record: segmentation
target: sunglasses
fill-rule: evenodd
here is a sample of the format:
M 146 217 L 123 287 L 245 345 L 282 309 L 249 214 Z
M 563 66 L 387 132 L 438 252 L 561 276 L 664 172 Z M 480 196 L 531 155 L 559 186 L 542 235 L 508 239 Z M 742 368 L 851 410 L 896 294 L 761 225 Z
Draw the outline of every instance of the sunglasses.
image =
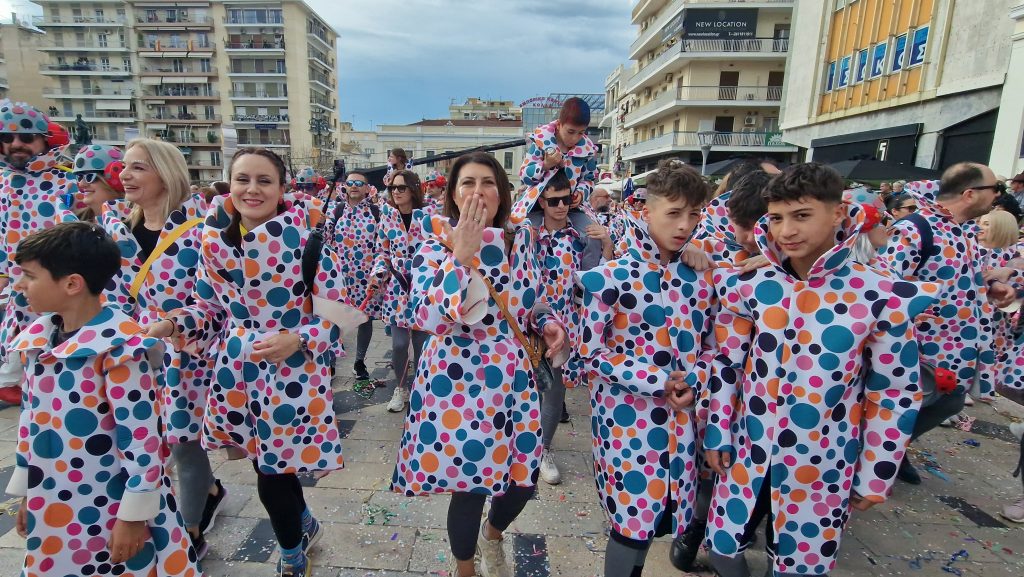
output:
M 1006 184 L 1001 182 L 992 185 L 975 186 L 970 188 L 976 190 L 993 189 L 998 196 L 1005 193 L 1007 189 Z
M 411 187 L 403 184 L 404 185 L 391 185 L 387 186 L 388 192 L 406 193 L 411 191 Z
M 901 210 L 907 211 L 910 212 L 916 212 L 918 206 L 914 205 L 909 205 L 905 206 L 897 207 Z
M 572 196 L 571 195 L 567 196 L 563 196 L 550 198 L 546 197 L 542 197 L 546 202 L 550 206 L 555 206 L 564 205 L 569 206 L 572 202 Z
M 365 181 L 361 180 L 349 180 L 345 182 L 345 185 L 349 187 L 361 187 L 367 184 Z
M 84 173 L 79 173 L 76 175 L 79 182 L 84 182 L 90 184 L 102 179 L 102 174 L 98 172 L 86 172 Z
M 45 138 L 44 135 L 36 133 L 23 134 L 19 133 L 6 133 L 4 134 L 0 134 L 0 143 L 7 144 L 11 144 L 16 139 L 25 144 L 31 144 L 35 143 L 37 139 Z

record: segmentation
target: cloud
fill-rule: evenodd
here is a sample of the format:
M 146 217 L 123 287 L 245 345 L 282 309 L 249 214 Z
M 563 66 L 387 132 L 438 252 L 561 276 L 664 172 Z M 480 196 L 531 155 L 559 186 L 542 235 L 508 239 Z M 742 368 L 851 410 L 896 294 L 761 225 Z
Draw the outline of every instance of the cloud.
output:
M 355 121 L 357 128 L 368 129 L 370 124 L 415 122 L 423 118 L 446 117 L 451 99 L 461 101 L 470 96 L 518 101 L 553 92 L 604 92 L 604 78 L 625 59 L 635 33 L 630 24 L 630 4 L 628 0 L 347 0 L 306 0 L 339 33 L 340 113 L 343 121 Z

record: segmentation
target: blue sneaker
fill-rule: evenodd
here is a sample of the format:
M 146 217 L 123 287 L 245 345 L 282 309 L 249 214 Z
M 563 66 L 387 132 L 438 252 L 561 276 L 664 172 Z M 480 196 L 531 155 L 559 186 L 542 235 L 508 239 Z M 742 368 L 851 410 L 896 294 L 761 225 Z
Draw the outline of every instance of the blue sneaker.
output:
M 290 563 L 286 563 L 279 559 L 277 569 L 278 573 L 278 577 L 310 577 L 312 570 L 312 564 L 303 552 L 298 559 Z
M 311 528 L 303 533 L 302 548 L 304 554 L 308 554 L 312 547 L 322 538 L 324 531 L 322 526 L 314 517 Z

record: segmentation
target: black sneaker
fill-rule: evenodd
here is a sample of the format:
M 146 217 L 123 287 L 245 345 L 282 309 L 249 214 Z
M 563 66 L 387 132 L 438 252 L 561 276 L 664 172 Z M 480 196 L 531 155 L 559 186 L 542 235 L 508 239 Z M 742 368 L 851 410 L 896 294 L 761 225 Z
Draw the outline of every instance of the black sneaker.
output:
M 192 546 L 196 553 L 196 561 L 201 561 L 208 553 L 208 546 L 202 533 L 197 537 L 192 536 L 191 532 L 188 532 Z
M 217 516 L 222 509 L 226 501 L 227 491 L 218 478 L 215 483 L 218 489 L 217 495 L 208 495 L 199 527 L 200 533 L 204 534 L 211 529 Z
M 560 423 L 570 423 L 570 416 L 567 409 L 567 405 L 563 401 L 562 413 L 560 419 Z
M 369 380 L 370 376 L 368 372 L 364 361 L 360 360 L 356 360 L 354 364 L 353 372 L 358 380 Z
M 692 570 L 693 564 L 703 542 L 706 528 L 706 522 L 699 522 L 695 520 L 686 529 L 683 534 L 674 539 L 670 551 L 670 560 L 673 566 L 677 569 L 684 572 L 688 572 Z

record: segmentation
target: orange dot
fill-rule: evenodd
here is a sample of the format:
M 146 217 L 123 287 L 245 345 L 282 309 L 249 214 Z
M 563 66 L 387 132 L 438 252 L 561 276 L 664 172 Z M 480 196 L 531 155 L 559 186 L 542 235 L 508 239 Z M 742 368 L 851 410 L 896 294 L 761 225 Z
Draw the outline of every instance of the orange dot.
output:
M 783 329 L 788 323 L 788 316 L 785 310 L 781 307 L 773 306 L 766 309 L 762 317 L 762 320 L 769 329 Z
M 125 365 L 119 365 L 110 369 L 106 377 L 107 380 L 114 383 L 120 384 L 128 382 L 131 375 L 130 369 Z
M 167 557 L 164 563 L 164 567 L 167 574 L 178 574 L 182 572 L 188 564 L 187 553 L 183 550 L 179 549 Z
M 735 463 L 731 468 L 728 473 L 732 480 L 739 484 L 744 486 L 750 483 L 749 471 L 740 463 Z
M 62 540 L 58 537 L 54 536 L 50 536 L 43 541 L 40 547 L 41 552 L 48 555 L 55 555 L 60 552 L 63 546 Z
M 419 458 L 420 465 L 423 470 L 429 473 L 436 472 L 440 464 L 437 456 L 432 453 L 425 453 Z
M 657 501 L 661 501 L 667 492 L 666 482 L 656 479 L 649 482 L 647 486 L 648 493 L 651 499 Z
M 820 299 L 818 295 L 811 291 L 804 291 L 797 296 L 796 303 L 798 310 L 804 313 L 812 313 L 818 310 L 820 306 Z
M 310 446 L 303 449 L 301 455 L 302 461 L 307 464 L 314 463 L 319 460 L 320 454 L 320 450 L 316 447 Z
M 58 528 L 68 525 L 73 519 L 74 513 L 70 506 L 60 503 L 53 503 L 47 507 L 44 513 L 44 520 L 47 526 Z

